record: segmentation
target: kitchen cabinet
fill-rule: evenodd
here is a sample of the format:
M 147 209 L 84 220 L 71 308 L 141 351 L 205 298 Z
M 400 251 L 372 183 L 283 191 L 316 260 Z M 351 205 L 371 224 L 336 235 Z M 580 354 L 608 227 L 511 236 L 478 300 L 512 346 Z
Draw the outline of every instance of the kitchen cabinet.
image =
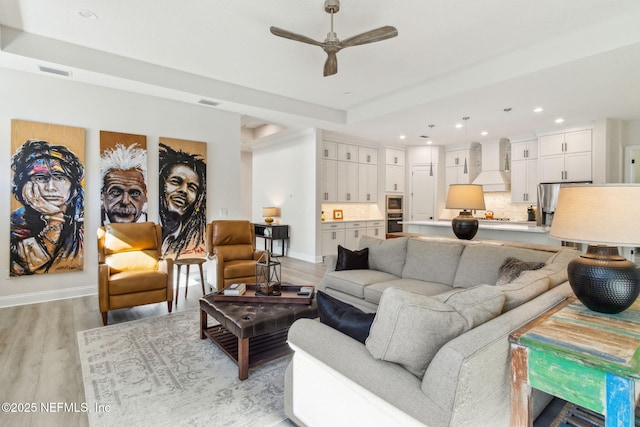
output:
M 366 221 L 362 221 L 360 222 L 349 222 L 345 224 L 345 243 L 344 247 L 350 250 L 356 250 L 358 247 L 359 240 L 361 236 L 366 235 L 367 225 Z
M 337 146 L 337 160 L 358 163 L 359 159 L 359 147 L 355 145 L 346 144 L 338 143 Z
M 405 181 L 405 171 L 404 167 L 405 163 L 405 152 L 401 150 L 387 148 L 385 151 L 385 191 L 391 193 L 404 192 L 405 186 L 404 179 Z
M 337 202 L 358 202 L 358 183 L 359 165 L 355 163 L 340 161 L 337 162 Z
M 358 145 L 328 141 L 323 141 L 322 162 L 322 202 L 366 202 L 373 203 L 377 202 L 378 179 L 377 162 L 377 148 L 357 146 Z
M 323 141 L 323 145 L 322 158 L 325 159 L 337 160 L 337 148 L 338 144 L 336 142 L 328 141 Z
M 338 223 L 335 222 L 331 223 L 326 223 L 322 224 L 322 256 L 333 254 L 337 254 L 337 249 L 338 245 L 345 246 L 345 227 L 344 223 Z
M 364 164 L 370 164 L 374 165 L 377 164 L 378 152 L 377 148 L 366 147 L 360 146 L 358 149 L 358 159 L 359 163 Z
M 377 176 L 377 164 L 362 164 L 362 163 L 358 165 L 359 176 L 358 177 L 358 202 L 366 202 L 373 203 L 377 202 L 377 193 L 378 189 Z
M 385 187 L 386 192 L 392 193 L 397 192 L 404 193 L 404 167 L 400 166 L 386 165 L 385 168 L 386 172 Z
M 592 181 L 592 139 L 591 130 L 584 130 L 544 136 L 539 138 L 539 178 L 540 182 L 559 182 Z
M 481 169 L 481 149 L 479 143 L 472 143 L 469 148 L 447 151 L 445 154 L 445 162 L 446 170 L 445 174 L 447 187 L 452 184 L 469 184 L 473 182 L 478 175 Z
M 511 196 L 513 204 L 528 204 L 537 203 L 538 167 L 538 141 L 531 141 L 515 142 L 511 144 Z
M 385 164 L 389 165 L 400 166 L 405 166 L 405 151 L 401 150 L 387 148 L 385 152 L 385 158 L 386 156 Z
M 322 202 L 337 202 L 337 167 L 338 163 L 337 160 L 326 159 L 322 159 Z
M 530 141 L 526 141 L 518 142 L 511 143 L 511 161 L 517 161 L 531 159 L 538 159 L 538 141 L 534 140 Z
M 374 238 L 385 239 L 386 235 L 385 230 L 385 221 L 381 220 L 374 221 L 367 221 L 366 226 L 366 235 Z
M 537 203 L 538 167 L 538 159 L 517 160 L 513 160 L 511 164 L 511 192 L 512 204 L 533 204 Z

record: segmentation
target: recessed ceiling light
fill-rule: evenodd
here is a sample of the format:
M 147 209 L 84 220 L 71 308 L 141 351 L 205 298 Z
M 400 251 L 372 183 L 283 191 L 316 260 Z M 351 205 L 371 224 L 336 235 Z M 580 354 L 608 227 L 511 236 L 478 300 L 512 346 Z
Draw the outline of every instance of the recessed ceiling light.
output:
M 463 126 L 461 123 L 457 123 L 455 126 L 455 128 L 459 128 L 458 129 L 463 127 Z
M 89 10 L 85 9 L 82 9 L 78 11 L 78 14 L 82 17 L 86 19 L 89 19 L 94 20 L 98 19 L 98 15 L 95 13 Z
M 482 130 L 481 135 L 484 136 L 488 135 L 488 132 L 487 131 L 483 131 Z
M 543 111 L 545 110 L 541 107 L 536 107 L 533 111 L 533 112 L 538 113 L 542 112 Z
M 559 124 L 564 122 L 564 119 L 562 118 L 557 118 L 555 121 L 556 124 Z
M 429 139 L 429 140 L 425 142 L 429 145 L 431 145 L 433 143 L 432 140 Z
M 402 140 L 406 139 L 406 135 L 401 135 L 398 137 Z

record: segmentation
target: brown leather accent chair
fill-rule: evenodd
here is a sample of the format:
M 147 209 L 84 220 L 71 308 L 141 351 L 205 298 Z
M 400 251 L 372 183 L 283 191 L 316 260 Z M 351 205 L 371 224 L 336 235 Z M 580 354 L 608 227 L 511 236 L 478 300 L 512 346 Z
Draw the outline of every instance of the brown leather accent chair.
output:
M 215 286 L 220 290 L 231 283 L 255 283 L 255 273 L 256 263 L 265 251 L 256 251 L 254 238 L 255 234 L 253 223 L 245 220 L 218 220 L 206 225 L 206 247 L 207 255 L 210 260 L 215 259 Z M 210 286 L 214 285 L 209 279 Z
M 151 222 L 142 223 L 112 223 L 98 229 L 98 265 L 99 305 L 105 326 L 108 321 L 108 310 L 124 308 L 167 301 L 168 311 L 172 312 L 173 292 L 173 260 L 161 258 L 162 232 L 161 226 Z

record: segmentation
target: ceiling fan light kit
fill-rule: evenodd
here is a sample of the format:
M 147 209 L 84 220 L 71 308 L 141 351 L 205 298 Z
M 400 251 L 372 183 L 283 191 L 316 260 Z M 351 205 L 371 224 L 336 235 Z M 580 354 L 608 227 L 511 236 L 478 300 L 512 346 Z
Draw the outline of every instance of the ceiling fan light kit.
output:
M 340 10 L 340 4 L 339 0 L 325 0 L 325 11 L 331 15 L 331 29 L 323 43 L 305 36 L 272 26 L 270 29 L 271 33 L 277 36 L 300 42 L 318 46 L 322 48 L 327 54 L 327 58 L 324 65 L 323 75 L 326 77 L 337 73 L 337 59 L 336 54 L 341 50 L 348 47 L 376 42 L 395 37 L 399 34 L 397 30 L 394 26 L 384 26 L 340 41 L 333 29 L 333 15 Z

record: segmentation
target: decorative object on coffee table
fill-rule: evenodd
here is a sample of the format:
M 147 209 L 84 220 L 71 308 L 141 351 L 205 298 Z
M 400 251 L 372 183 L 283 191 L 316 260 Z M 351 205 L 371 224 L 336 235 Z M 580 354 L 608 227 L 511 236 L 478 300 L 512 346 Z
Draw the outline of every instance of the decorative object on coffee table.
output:
M 281 266 L 280 262 L 272 260 L 270 252 L 266 251 L 260 258 L 256 264 L 256 295 L 273 296 L 280 295 L 281 273 Z
M 460 239 L 470 240 L 476 235 L 478 228 L 478 220 L 472 216 L 471 210 L 484 210 L 485 206 L 483 189 L 481 185 L 469 184 L 453 184 L 449 186 L 445 209 L 462 209 L 457 217 L 452 220 L 452 228 L 455 235 Z
M 618 246 L 640 247 L 640 228 L 638 224 L 638 202 L 640 198 L 640 185 L 624 184 L 602 185 L 592 185 L 569 185 L 561 187 L 550 233 L 551 237 L 565 241 L 589 244 L 586 252 L 568 264 L 568 278 L 574 292 L 583 304 L 591 310 L 612 314 L 618 313 L 625 310 L 632 305 L 640 293 L 640 272 L 635 264 L 618 254 Z M 593 210 L 598 206 L 606 209 L 606 216 L 596 215 Z

